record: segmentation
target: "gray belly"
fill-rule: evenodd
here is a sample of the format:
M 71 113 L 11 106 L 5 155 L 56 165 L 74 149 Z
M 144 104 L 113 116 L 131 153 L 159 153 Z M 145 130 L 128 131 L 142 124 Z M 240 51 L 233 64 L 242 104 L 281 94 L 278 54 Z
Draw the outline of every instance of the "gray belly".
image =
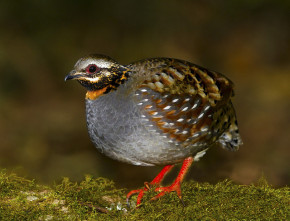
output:
M 110 94 L 104 95 L 95 100 L 86 100 L 87 124 L 90 137 L 92 141 L 100 152 L 111 158 L 132 164 L 145 166 L 162 165 L 176 163 L 181 161 L 188 156 L 193 155 L 205 148 L 196 144 L 196 147 L 185 147 L 176 141 L 177 142 L 170 142 L 168 138 L 161 133 L 148 119 L 132 96 L 119 95 L 112 91 Z

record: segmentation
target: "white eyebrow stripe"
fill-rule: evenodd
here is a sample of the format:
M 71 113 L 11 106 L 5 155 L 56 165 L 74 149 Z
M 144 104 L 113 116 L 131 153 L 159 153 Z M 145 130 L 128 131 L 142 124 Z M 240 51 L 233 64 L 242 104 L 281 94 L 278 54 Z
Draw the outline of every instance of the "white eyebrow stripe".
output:
M 81 68 L 86 68 L 88 65 L 93 64 L 94 64 L 100 68 L 111 68 L 113 64 L 113 62 L 112 61 L 108 61 L 104 59 L 96 59 L 98 60 L 91 58 L 84 60 L 80 60 L 80 61 L 76 63 L 76 66 L 80 65 Z

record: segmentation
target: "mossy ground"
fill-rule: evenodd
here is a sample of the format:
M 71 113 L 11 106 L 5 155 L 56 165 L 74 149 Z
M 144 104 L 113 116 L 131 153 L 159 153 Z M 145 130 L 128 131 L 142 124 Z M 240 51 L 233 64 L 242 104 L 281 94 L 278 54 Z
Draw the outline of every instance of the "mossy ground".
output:
M 257 185 L 237 185 L 227 180 L 214 185 L 206 183 L 199 183 L 192 181 L 184 182 L 182 186 L 183 197 L 186 207 L 181 204 L 175 193 L 171 193 L 153 203 L 148 200 L 155 194 L 153 190 L 146 194 L 141 208 L 137 209 L 128 209 L 125 202 L 125 195 L 128 190 L 122 189 L 116 189 L 113 182 L 103 178 L 93 178 L 87 175 L 82 183 L 74 183 L 65 178 L 61 184 L 57 184 L 51 187 L 39 185 L 32 181 L 19 177 L 14 174 L 8 174 L 3 169 L 0 173 L 0 220 L 116 220 L 290 220 L 289 204 L 290 200 L 289 187 L 275 189 L 269 186 L 265 180 L 261 179 Z M 136 198 L 132 198 L 131 202 L 135 202 Z

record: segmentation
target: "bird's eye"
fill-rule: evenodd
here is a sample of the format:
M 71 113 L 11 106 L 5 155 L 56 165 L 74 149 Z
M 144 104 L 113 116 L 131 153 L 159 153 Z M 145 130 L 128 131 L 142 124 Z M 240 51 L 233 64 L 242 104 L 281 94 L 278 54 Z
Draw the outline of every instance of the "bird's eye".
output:
M 90 65 L 86 68 L 86 72 L 88 73 L 92 73 L 91 74 L 98 72 L 96 71 L 99 71 L 99 67 L 95 66 L 97 65 L 92 64 Z

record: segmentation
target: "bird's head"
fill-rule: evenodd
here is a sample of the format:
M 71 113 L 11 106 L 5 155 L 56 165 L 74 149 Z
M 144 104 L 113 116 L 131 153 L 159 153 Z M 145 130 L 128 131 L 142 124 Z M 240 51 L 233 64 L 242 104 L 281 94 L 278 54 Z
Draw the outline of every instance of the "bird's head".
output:
M 81 85 L 85 87 L 87 90 L 86 98 L 94 100 L 101 95 L 105 94 L 115 89 L 122 84 L 128 79 L 129 73 L 129 69 L 119 64 L 111 58 L 103 55 L 93 54 L 79 59 L 75 65 L 73 70 L 65 77 L 65 81 L 74 79 L 78 81 Z

